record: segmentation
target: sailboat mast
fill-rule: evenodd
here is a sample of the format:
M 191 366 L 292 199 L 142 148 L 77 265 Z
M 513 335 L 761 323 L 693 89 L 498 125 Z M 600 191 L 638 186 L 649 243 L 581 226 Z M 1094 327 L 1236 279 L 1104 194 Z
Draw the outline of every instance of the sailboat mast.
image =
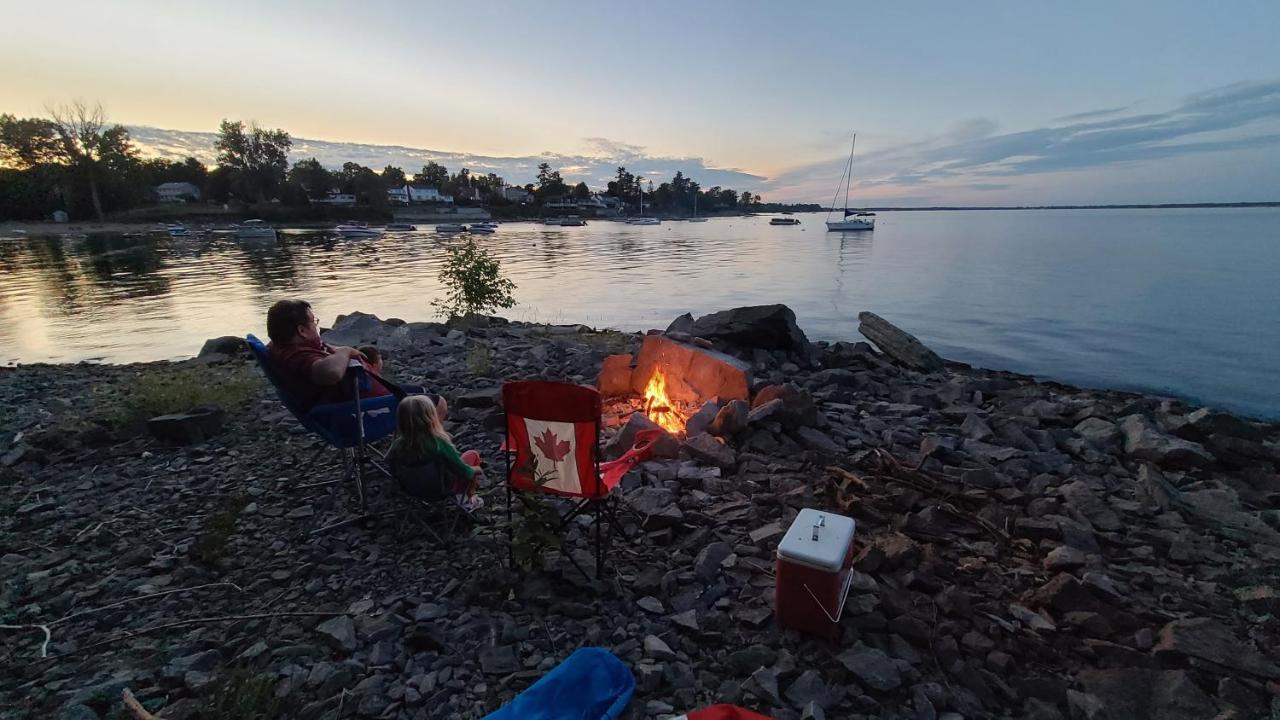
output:
M 852 160 L 856 143 L 856 133 L 854 133 L 851 145 L 851 152 L 848 160 L 846 172 L 846 188 L 844 204 L 844 217 L 847 217 L 848 205 L 848 197 L 852 178 L 851 173 Z

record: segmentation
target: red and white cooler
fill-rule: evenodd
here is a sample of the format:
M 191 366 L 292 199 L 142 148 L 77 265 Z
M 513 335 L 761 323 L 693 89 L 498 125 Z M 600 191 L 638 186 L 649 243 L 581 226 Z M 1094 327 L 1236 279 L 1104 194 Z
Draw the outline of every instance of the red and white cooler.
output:
M 834 640 L 840 637 L 839 625 L 852 577 L 853 545 L 856 522 L 851 518 L 828 512 L 805 508 L 801 510 L 779 544 L 777 551 L 775 605 L 779 626 Z

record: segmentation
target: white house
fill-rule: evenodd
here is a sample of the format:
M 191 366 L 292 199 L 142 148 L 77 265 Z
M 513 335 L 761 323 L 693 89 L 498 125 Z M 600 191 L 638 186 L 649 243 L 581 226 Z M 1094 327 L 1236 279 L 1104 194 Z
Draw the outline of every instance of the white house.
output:
M 407 189 L 409 197 L 409 201 L 413 203 L 443 203 L 450 204 L 454 203 L 454 198 L 450 195 L 442 193 L 436 187 L 420 187 L 408 185 Z
M 160 203 L 182 203 L 190 199 L 198 201 L 201 196 L 200 189 L 194 184 L 187 182 L 166 182 L 155 187 L 154 191 Z
M 356 199 L 354 194 L 348 193 L 342 193 L 334 190 L 327 193 L 324 198 L 313 198 L 311 202 L 317 204 L 340 206 L 348 206 L 356 204 Z
M 532 195 L 523 188 L 518 186 L 510 186 L 503 189 L 503 197 L 510 202 L 523 203 L 527 203 L 531 201 Z
M 409 193 L 408 186 L 403 187 L 393 188 L 387 188 L 387 198 L 389 203 L 399 205 L 409 205 Z

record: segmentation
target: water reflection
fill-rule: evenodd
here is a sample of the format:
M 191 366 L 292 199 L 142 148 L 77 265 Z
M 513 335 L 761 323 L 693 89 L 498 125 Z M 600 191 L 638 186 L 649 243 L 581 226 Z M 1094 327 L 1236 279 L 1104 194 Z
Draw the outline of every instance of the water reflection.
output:
M 635 330 L 663 327 L 680 312 L 704 313 L 740 304 L 789 303 L 813 339 L 854 339 L 859 310 L 875 309 L 952 357 L 1098 385 L 1154 387 L 1280 415 L 1280 388 L 1266 379 L 1280 373 L 1280 322 L 1257 313 L 1255 308 L 1280 306 L 1280 248 L 1267 240 L 1280 233 L 1280 211 L 1253 211 L 1082 211 L 885 214 L 875 232 L 825 233 L 818 217 L 798 228 L 770 227 L 765 218 L 721 218 L 706 223 L 635 226 L 601 221 L 573 229 L 514 222 L 476 240 L 498 257 L 518 287 L 511 317 L 524 320 L 577 322 Z M 207 337 L 261 331 L 265 309 L 279 296 L 306 296 L 320 311 L 323 322 L 355 309 L 408 319 L 433 319 L 430 301 L 442 294 L 436 279 L 446 246 L 459 239 L 427 230 L 360 240 L 343 239 L 329 232 L 284 231 L 277 240 L 242 241 L 227 233 L 190 238 L 104 236 L 0 238 L 0 362 L 102 358 L 124 361 L 190 356 Z

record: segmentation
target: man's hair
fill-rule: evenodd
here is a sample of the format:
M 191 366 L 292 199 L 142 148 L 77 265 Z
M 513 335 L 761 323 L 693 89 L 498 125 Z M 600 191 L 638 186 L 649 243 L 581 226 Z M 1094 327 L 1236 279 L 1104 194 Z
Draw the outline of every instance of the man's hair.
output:
M 283 344 L 290 342 L 297 333 L 297 326 L 306 323 L 308 319 L 308 311 L 311 307 L 309 302 L 299 299 L 279 300 L 271 306 L 267 314 L 267 331 L 272 342 Z

